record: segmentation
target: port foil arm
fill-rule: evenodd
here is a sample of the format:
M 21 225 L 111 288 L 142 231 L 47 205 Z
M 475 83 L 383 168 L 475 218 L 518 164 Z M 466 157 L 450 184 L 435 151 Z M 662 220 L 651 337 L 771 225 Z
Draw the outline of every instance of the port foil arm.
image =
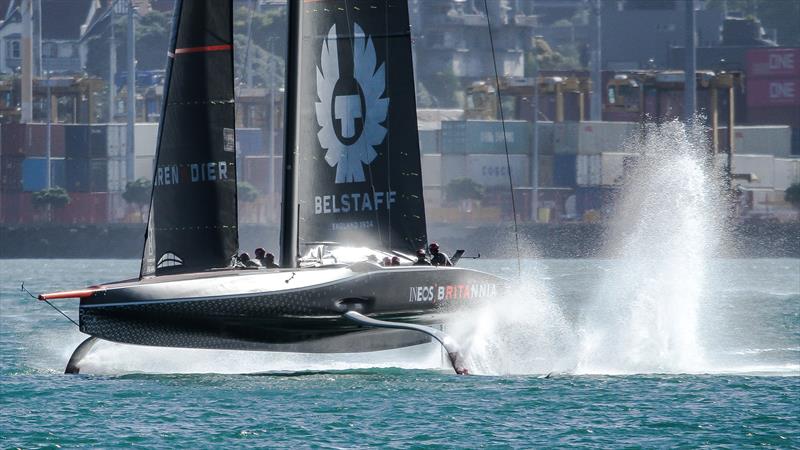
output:
M 451 337 L 442 331 L 434 328 L 422 325 L 384 321 L 368 317 L 355 311 L 349 311 L 344 313 L 344 317 L 353 322 L 363 326 L 378 328 L 401 329 L 417 331 L 424 333 L 434 338 L 445 348 L 453 368 L 457 374 L 462 375 L 468 374 L 460 348 L 457 342 Z

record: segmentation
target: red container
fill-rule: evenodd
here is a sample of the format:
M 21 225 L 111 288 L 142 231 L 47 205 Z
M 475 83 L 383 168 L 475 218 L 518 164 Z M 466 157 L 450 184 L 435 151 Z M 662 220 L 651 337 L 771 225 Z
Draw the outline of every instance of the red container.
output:
M 24 157 L 20 155 L 2 155 L 0 158 L 0 191 L 7 193 L 14 193 L 22 191 L 22 170 Z
M 748 78 L 774 78 L 778 77 L 789 78 L 800 78 L 800 48 L 762 48 L 749 50 L 746 55 L 746 64 L 747 70 L 746 74 Z
M 750 107 L 770 107 L 791 106 L 795 107 L 800 106 L 800 75 L 796 78 L 786 78 L 782 77 L 768 78 L 747 78 L 747 105 Z
M 8 123 L 0 125 L 2 128 L 0 131 L 1 138 L 0 143 L 0 155 L 24 155 L 24 150 L 26 145 L 25 132 L 25 125 L 17 123 Z
M 746 120 L 748 124 L 759 125 L 787 125 L 793 128 L 800 128 L 800 108 L 793 106 L 781 106 L 779 107 L 754 107 L 748 108 Z
M 108 223 L 108 193 L 70 193 L 71 203 L 65 207 L 54 212 L 53 217 L 55 222 L 69 224 L 103 224 Z

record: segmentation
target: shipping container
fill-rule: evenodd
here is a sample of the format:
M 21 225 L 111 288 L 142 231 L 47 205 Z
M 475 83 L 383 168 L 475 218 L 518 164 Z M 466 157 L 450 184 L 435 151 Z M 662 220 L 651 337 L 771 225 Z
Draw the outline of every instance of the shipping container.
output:
M 747 188 L 773 188 L 775 180 L 775 168 L 774 157 L 770 155 L 756 155 L 734 154 L 732 172 L 735 174 L 756 176 L 753 181 L 748 181 L 744 179 L 738 179 L 734 180 L 734 184 Z M 727 165 L 727 154 L 721 154 L 717 156 L 717 166 L 724 169 Z
M 262 195 L 280 190 L 280 184 L 276 178 L 282 171 L 282 158 L 272 158 L 268 156 L 246 156 L 238 159 L 240 165 L 237 169 L 238 181 L 251 183 L 259 192 Z M 272 166 L 272 176 L 270 176 L 270 166 Z
M 509 186 L 509 165 L 505 155 L 487 154 L 472 154 L 466 156 L 466 172 L 462 172 L 469 178 L 481 185 L 486 186 Z M 514 186 L 530 186 L 531 178 L 529 157 L 526 155 L 518 155 L 509 155 L 511 172 L 511 180 Z
M 800 77 L 791 79 L 787 78 L 754 79 L 748 78 L 746 82 L 747 90 L 747 105 L 750 107 L 779 107 L 783 106 L 796 107 L 800 106 Z
M 420 151 L 423 154 L 439 154 L 440 152 L 441 129 L 419 129 L 418 131 Z
M 22 169 L 24 157 L 18 154 L 6 154 L 4 155 L 0 155 L 0 191 L 7 193 L 16 193 L 22 191 Z
M 446 186 L 450 181 L 456 178 L 467 177 L 466 156 L 462 154 L 452 154 L 442 153 L 441 186 Z
M 142 156 L 155 156 L 158 137 L 158 123 L 136 123 L 134 130 L 134 140 L 135 154 L 137 157 Z
M 580 187 L 575 189 L 575 210 L 578 218 L 588 219 L 587 214 L 591 210 L 598 214 L 598 219 L 608 210 L 613 203 L 615 192 L 613 189 L 598 187 Z
M 789 156 L 791 153 L 791 145 L 792 131 L 790 127 L 785 125 L 760 125 L 756 126 L 748 125 L 746 126 L 736 126 L 734 129 L 735 141 L 734 154 L 754 154 L 780 156 Z M 727 147 L 728 138 L 727 127 L 720 127 L 718 136 L 719 138 L 720 151 L 727 151 Z
M 237 128 L 235 133 L 236 139 L 236 150 L 238 155 L 245 156 L 268 156 L 267 151 L 268 150 L 264 145 L 264 141 L 263 137 L 264 133 L 260 128 Z
M 550 187 L 554 186 L 554 155 L 539 155 L 538 164 L 538 187 Z
M 774 187 L 776 190 L 785 191 L 790 186 L 795 183 L 800 183 L 800 158 L 774 158 Z
M 748 78 L 770 78 L 779 77 L 800 78 L 800 48 L 772 48 L 767 48 L 751 49 L 747 51 L 746 58 L 746 74 Z
M 584 122 L 563 122 L 554 124 L 553 142 L 555 154 L 569 154 L 590 155 L 605 152 L 612 152 L 624 150 L 627 142 L 637 134 L 639 130 L 638 124 L 631 122 L 607 122 L 588 121 Z
M 23 192 L 35 192 L 46 188 L 47 166 L 47 159 L 40 157 L 26 158 L 23 162 Z M 62 158 L 51 158 L 50 166 L 51 187 L 64 187 L 65 183 L 65 160 Z
M 154 172 L 154 156 L 138 156 L 135 158 L 134 175 L 134 179 L 137 180 L 143 178 L 148 180 L 152 180 Z
M 507 144 L 508 152 L 514 154 L 528 154 L 530 147 L 530 123 L 523 121 L 505 121 L 505 135 L 502 121 L 468 120 L 466 121 L 443 121 L 441 135 L 441 153 L 446 154 L 492 154 L 505 153 Z
M 550 155 L 554 154 L 554 123 L 550 121 L 537 121 L 538 135 L 538 151 L 540 155 Z M 533 142 L 533 135 L 531 138 L 531 146 Z M 531 155 L 533 151 L 531 148 Z
M 67 158 L 65 161 L 65 188 L 70 192 L 89 192 L 91 187 L 90 182 L 90 159 L 73 159 Z
M 108 223 L 108 193 L 70 193 L 70 203 L 66 207 L 56 210 L 53 215 L 55 220 L 60 223 L 71 224 L 103 224 Z
M 127 154 L 127 127 L 123 124 L 106 124 L 107 130 L 107 139 L 106 143 L 107 147 L 106 153 L 109 158 L 126 158 Z
M 26 144 L 26 128 L 25 124 L 13 123 L 2 123 L 0 127 L 2 131 L 0 135 L 0 155 L 19 156 L 24 156 Z
M 442 172 L 442 156 L 438 154 L 423 154 L 421 159 L 422 179 L 424 187 L 440 187 L 442 184 L 441 176 Z
M 576 162 L 576 184 L 579 186 L 602 186 L 606 187 L 619 186 L 624 184 L 628 175 L 633 167 L 637 158 L 637 154 L 614 152 L 604 152 L 597 155 L 577 155 Z
M 69 159 L 88 159 L 90 156 L 91 143 L 90 142 L 90 126 L 81 124 L 64 124 L 65 144 L 65 156 Z
M 559 187 L 571 187 L 576 186 L 576 163 L 577 155 L 554 155 L 553 176 L 553 185 Z

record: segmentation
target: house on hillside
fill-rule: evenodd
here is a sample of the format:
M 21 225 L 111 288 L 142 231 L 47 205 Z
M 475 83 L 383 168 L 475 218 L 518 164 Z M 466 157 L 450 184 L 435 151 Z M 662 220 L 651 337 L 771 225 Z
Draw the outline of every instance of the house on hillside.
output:
M 36 68 L 41 57 L 41 70 L 62 74 L 74 74 L 81 73 L 85 65 L 88 50 L 85 43 L 80 40 L 100 7 L 100 0 L 41 0 L 41 21 L 35 16 L 33 20 L 33 45 L 34 67 Z M 22 61 L 22 16 L 20 10 L 22 0 L 0 0 L 0 13 L 2 17 L 0 24 L 0 73 L 12 73 L 20 69 Z

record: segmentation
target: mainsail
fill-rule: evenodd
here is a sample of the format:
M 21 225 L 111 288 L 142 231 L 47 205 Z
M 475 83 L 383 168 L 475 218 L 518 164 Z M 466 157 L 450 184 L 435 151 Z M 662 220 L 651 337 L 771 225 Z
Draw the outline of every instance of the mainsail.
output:
M 298 236 L 301 246 L 304 242 L 329 241 L 388 250 L 413 251 L 426 243 L 426 227 L 418 141 L 408 6 L 406 0 L 368 1 L 307 1 L 302 2 L 299 69 L 295 116 L 286 119 L 296 121 L 298 194 L 297 201 L 299 205 Z
M 158 143 L 157 147 L 153 188 L 141 276 L 197 271 L 225 266 L 238 249 L 235 144 L 234 130 L 235 122 L 233 75 L 233 29 L 231 0 L 178 0 L 175 9 Z

